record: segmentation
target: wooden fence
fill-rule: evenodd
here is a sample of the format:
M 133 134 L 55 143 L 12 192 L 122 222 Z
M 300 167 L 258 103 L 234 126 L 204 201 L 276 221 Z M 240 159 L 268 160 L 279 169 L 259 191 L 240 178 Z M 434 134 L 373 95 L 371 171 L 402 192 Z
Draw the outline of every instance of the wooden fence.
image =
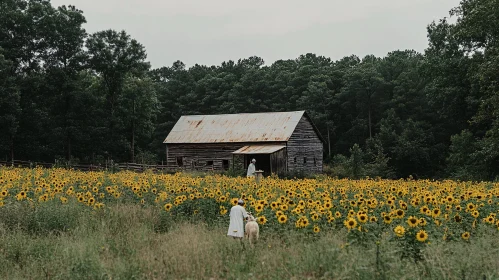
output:
M 87 164 L 67 164 L 49 163 L 26 161 L 16 160 L 14 161 L 0 161 L 0 166 L 8 166 L 28 168 L 44 167 L 45 168 L 52 168 L 56 167 L 84 171 L 113 171 L 128 170 L 136 172 L 143 172 L 147 170 L 160 173 L 173 173 L 178 171 L 182 171 L 182 169 L 178 167 L 174 166 L 160 165 L 152 165 L 132 163 L 118 163 L 101 165 Z

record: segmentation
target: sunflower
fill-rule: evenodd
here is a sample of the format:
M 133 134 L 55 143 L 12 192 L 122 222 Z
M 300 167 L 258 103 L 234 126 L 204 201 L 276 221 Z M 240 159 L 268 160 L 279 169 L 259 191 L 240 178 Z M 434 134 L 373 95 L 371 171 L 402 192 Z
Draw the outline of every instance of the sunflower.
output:
M 408 225 L 412 228 L 412 227 L 416 227 L 419 223 L 419 221 L 416 217 L 412 216 L 410 216 L 407 220 Z
M 235 206 L 235 204 L 236 206 L 238 202 L 238 198 L 232 198 L 230 201 L 231 205 Z
M 467 204 L 467 207 L 466 207 L 468 211 L 471 211 L 475 209 L 475 205 L 472 203 Z
M 219 212 L 220 214 L 220 215 L 224 216 L 228 211 L 227 209 L 223 208 L 221 208 Z
M 257 222 L 262 225 L 264 225 L 267 221 L 266 217 L 265 216 L 261 216 L 257 218 Z
M 368 221 L 368 216 L 366 214 L 362 213 L 357 215 L 357 219 L 360 221 L 358 222 L 365 223 Z
M 369 218 L 370 222 L 376 223 L 378 220 L 376 216 L 372 216 Z
M 281 225 L 282 224 L 286 223 L 288 218 L 287 217 L 286 215 L 281 215 L 278 217 L 278 221 Z
M 432 210 L 432 217 L 436 217 L 440 216 L 440 212 L 441 213 L 439 208 L 436 208 Z
M 304 216 L 301 220 L 301 226 L 303 227 L 307 227 L 309 224 L 309 222 L 307 218 L 305 217 Z
M 346 226 L 349 230 L 355 228 L 357 224 L 356 220 L 352 218 L 350 218 L 344 221 L 345 228 Z
M 335 217 L 337 218 L 341 218 L 342 215 L 340 215 L 342 214 L 338 211 L 335 212 Z
M 405 228 L 403 226 L 399 225 L 398 226 L 394 228 L 394 231 L 398 237 L 402 237 L 405 233 Z
M 495 220 L 496 219 L 492 216 L 487 216 L 489 217 L 485 218 L 487 223 L 492 224 L 494 224 Z
M 462 220 L 462 218 L 458 215 L 457 214 L 454 218 L 455 222 L 460 223 Z
M 471 214 L 474 218 L 478 218 L 479 214 L 479 211 L 475 210 L 474 211 L 473 210 Z
M 311 216 L 312 220 L 315 221 L 319 219 L 319 215 L 317 213 L 313 213 Z
M 390 216 L 389 215 L 385 215 L 384 217 L 383 215 L 383 219 L 384 223 L 389 224 L 393 221 L 392 220 Z
M 425 230 L 421 230 L 416 234 L 416 238 L 419 242 L 423 242 L 427 240 L 428 238 L 428 234 Z
M 398 217 L 396 218 L 403 218 L 405 214 L 405 213 L 403 209 L 399 209 L 395 211 L 396 216 Z
M 468 240 L 470 237 L 470 233 L 468 232 L 464 232 L 465 233 L 462 233 L 461 237 L 463 238 L 461 239 Z
M 163 206 L 164 210 L 168 212 L 169 211 L 172 209 L 172 204 L 170 203 L 168 203 Z
M 264 208 L 263 205 L 259 204 L 258 203 L 255 207 L 255 211 L 257 212 L 261 212 L 263 209 Z
M 320 229 L 316 224 L 313 229 L 314 233 L 319 233 L 320 231 Z
M 400 202 L 399 204 L 402 209 L 407 210 L 407 204 L 404 202 Z

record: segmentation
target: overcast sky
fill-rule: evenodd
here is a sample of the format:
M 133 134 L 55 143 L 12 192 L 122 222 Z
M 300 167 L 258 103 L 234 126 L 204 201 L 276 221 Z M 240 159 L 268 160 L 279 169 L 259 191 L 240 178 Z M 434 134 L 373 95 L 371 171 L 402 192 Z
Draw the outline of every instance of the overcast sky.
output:
M 181 60 L 189 67 L 195 64 L 218 65 L 224 61 L 257 56 L 262 57 L 268 65 L 279 59 L 293 59 L 310 52 L 329 57 L 335 60 L 353 54 L 363 57 L 368 54 L 384 56 L 391 51 L 401 49 L 413 49 L 422 53 L 427 46 L 426 28 L 429 23 L 448 16 L 449 10 L 459 4 L 460 0 L 258 0 L 246 1 L 228 0 L 51 0 L 53 6 L 72 5 L 84 11 L 87 22 L 85 29 L 90 33 L 107 29 L 124 30 L 145 46 L 149 60 L 154 68 L 171 65 L 175 60 Z

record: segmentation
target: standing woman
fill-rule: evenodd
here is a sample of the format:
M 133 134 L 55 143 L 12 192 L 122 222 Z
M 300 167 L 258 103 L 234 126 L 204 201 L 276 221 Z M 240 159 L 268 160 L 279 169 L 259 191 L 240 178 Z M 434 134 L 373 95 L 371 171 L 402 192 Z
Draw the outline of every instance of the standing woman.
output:
M 257 160 L 253 159 L 252 160 L 248 167 L 247 173 L 247 177 L 254 177 L 255 175 L 256 168 L 255 165 L 256 161 Z
M 232 207 L 230 213 L 230 222 L 228 231 L 227 235 L 232 237 L 235 238 L 242 239 L 244 236 L 244 221 L 248 216 L 247 212 L 243 206 L 244 205 L 244 201 L 242 199 L 238 199 L 238 204 Z

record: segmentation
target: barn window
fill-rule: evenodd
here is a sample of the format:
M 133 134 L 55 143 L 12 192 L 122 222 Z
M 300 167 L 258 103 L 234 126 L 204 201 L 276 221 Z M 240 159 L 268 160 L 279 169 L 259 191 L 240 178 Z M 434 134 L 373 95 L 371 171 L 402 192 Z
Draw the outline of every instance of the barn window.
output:
M 176 157 L 176 161 L 178 166 L 181 167 L 183 166 L 183 157 Z
M 229 160 L 223 160 L 222 162 L 222 166 L 224 170 L 228 170 L 229 168 Z
M 206 164 L 208 166 L 212 166 L 213 165 L 213 161 L 211 160 L 212 161 L 207 161 Z
M 296 163 L 297 162 L 297 158 L 295 156 L 294 158 L 294 163 Z
M 303 163 L 306 164 L 307 162 L 307 157 L 304 157 L 303 159 Z
M 317 166 L 317 161 L 315 157 L 314 158 L 314 166 Z

